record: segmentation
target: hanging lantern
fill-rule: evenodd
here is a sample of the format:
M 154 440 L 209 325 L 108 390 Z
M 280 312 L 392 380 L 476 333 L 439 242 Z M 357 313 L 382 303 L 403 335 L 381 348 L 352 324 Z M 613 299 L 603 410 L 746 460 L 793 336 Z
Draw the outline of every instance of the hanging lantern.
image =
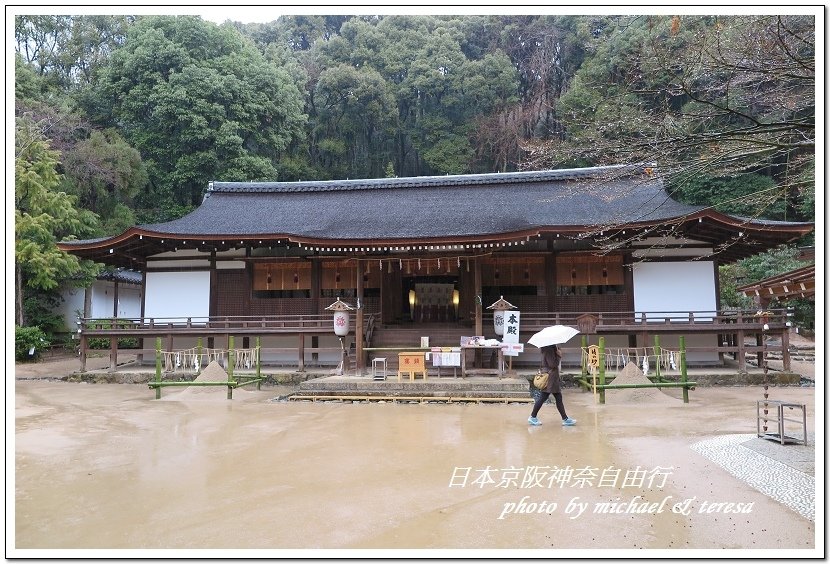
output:
M 503 336 L 504 332 L 504 315 L 507 310 L 515 309 L 515 306 L 505 300 L 501 295 L 499 300 L 487 307 L 487 309 L 494 310 L 494 330 L 497 336 Z
M 336 335 L 340 337 L 347 335 L 349 332 L 349 311 L 353 311 L 355 308 L 339 299 L 325 309 L 333 312 L 333 328 Z

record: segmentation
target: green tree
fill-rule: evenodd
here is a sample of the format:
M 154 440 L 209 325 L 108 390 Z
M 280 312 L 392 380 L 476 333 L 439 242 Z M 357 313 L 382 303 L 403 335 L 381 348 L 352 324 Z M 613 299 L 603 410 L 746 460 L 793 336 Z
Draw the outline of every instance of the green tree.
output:
M 15 100 L 16 115 L 38 124 L 50 147 L 60 153 L 62 158 L 58 166 L 61 174 L 60 190 L 78 197 L 78 205 L 99 215 L 106 225 L 118 204 L 132 208 L 136 207 L 135 197 L 146 188 L 148 177 L 145 166 L 137 150 L 133 148 L 113 129 L 104 131 L 96 129 L 84 117 L 82 113 L 72 108 L 72 98 L 51 93 L 44 96 L 27 97 L 23 92 Z M 21 69 L 24 76 L 29 75 L 25 64 Z M 95 235 L 112 234 L 102 232 Z
M 348 65 L 341 64 L 322 71 L 315 87 L 314 100 L 316 110 L 315 127 L 312 133 L 318 157 L 337 177 L 372 177 L 381 175 L 388 156 L 384 141 L 388 130 L 395 117 L 395 101 L 386 82 L 378 72 L 371 68 L 357 69 Z
M 812 16 L 650 16 L 604 18 L 584 38 L 589 55 L 558 103 L 567 130 L 563 139 L 537 145 L 527 166 L 534 167 L 579 163 L 592 164 L 654 162 L 676 189 L 693 182 L 700 174 L 721 178 L 760 174 L 773 178 L 777 190 L 775 199 L 785 204 L 784 218 L 800 219 L 800 201 L 814 183 L 813 166 L 815 142 L 815 25 Z M 758 198 L 759 207 L 748 215 L 762 216 L 769 210 L 781 211 L 766 198 Z
M 15 16 L 16 52 L 54 88 L 65 91 L 82 84 L 89 83 L 96 69 L 105 64 L 110 53 L 124 41 L 127 29 L 136 18 L 131 16 L 89 15 L 83 16 L 53 15 Z
M 758 174 L 748 174 L 732 177 L 715 178 L 708 175 L 702 174 L 688 179 L 676 186 L 669 182 L 670 187 L 676 199 L 692 204 L 710 205 L 723 213 L 747 217 L 761 215 L 769 219 L 786 220 L 786 201 L 782 198 L 773 178 Z
M 799 259 L 799 250 L 795 248 L 786 246 L 780 246 L 764 253 L 727 265 L 720 266 L 719 273 L 721 305 L 727 308 L 752 309 L 759 306 L 754 299 L 736 291 L 738 287 L 754 283 L 766 278 L 779 275 L 789 271 L 804 267 L 805 263 Z M 794 311 L 794 319 L 797 325 L 808 328 L 813 328 L 815 319 L 815 300 L 805 299 L 792 299 L 782 302 L 774 299 L 768 306 L 773 308 L 784 307 L 792 307 Z
M 16 323 L 25 327 L 24 304 L 29 289 L 46 290 L 57 288 L 63 280 L 74 279 L 80 286 L 90 282 L 97 272 L 96 265 L 58 250 L 56 242 L 62 239 L 93 234 L 98 228 L 96 214 L 77 208 L 76 198 L 57 190 L 61 180 L 57 170 L 59 155 L 50 149 L 36 124 L 24 118 L 17 120 L 15 134 L 15 269 Z
M 130 146 L 115 130 L 91 130 L 88 137 L 75 142 L 64 152 L 63 167 L 64 177 L 63 188 L 69 193 L 77 196 L 79 204 L 85 209 L 95 212 L 106 221 L 115 215 L 117 206 L 131 207 L 135 198 L 148 183 L 148 174 L 138 151 Z
M 253 44 L 230 25 L 217 26 L 190 16 L 171 17 L 143 17 L 130 28 L 124 46 L 114 51 L 90 95 L 85 98 L 85 107 L 101 124 L 118 126 L 129 143 L 139 150 L 147 166 L 152 191 L 143 194 L 143 200 L 185 205 L 197 205 L 209 180 L 252 180 L 273 179 L 276 175 L 275 164 L 281 153 L 303 134 L 304 115 L 301 95 L 289 74 L 266 60 Z

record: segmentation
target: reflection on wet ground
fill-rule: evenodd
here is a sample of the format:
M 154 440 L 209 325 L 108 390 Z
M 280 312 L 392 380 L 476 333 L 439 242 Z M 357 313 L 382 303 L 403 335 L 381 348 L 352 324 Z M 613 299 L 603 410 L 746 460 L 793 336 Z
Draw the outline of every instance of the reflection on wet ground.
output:
M 687 406 L 680 401 L 598 406 L 590 394 L 566 389 L 565 404 L 578 426 L 563 428 L 553 405 L 542 407 L 540 428 L 527 426 L 528 405 L 273 402 L 275 390 L 240 391 L 228 402 L 224 390 L 185 399 L 154 400 L 145 386 L 19 381 L 15 390 L 15 548 L 20 549 L 490 549 L 575 551 L 613 549 L 618 556 L 626 549 L 814 549 L 816 529 L 811 521 L 690 447 L 695 443 L 726 435 L 755 433 L 755 401 L 763 396 L 760 388 L 697 388 Z M 814 429 L 814 388 L 771 389 L 771 397 L 808 404 L 808 428 Z

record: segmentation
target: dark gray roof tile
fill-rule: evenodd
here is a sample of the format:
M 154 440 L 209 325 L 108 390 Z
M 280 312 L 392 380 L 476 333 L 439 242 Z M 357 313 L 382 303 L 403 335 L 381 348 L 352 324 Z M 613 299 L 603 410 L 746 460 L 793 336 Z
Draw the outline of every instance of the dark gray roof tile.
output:
M 584 169 L 430 177 L 309 182 L 213 182 L 201 206 L 189 215 L 170 222 L 139 226 L 145 230 L 174 235 L 251 235 L 282 234 L 313 238 L 338 239 L 384 239 L 435 238 L 453 236 L 495 235 L 532 229 L 646 222 L 680 217 L 700 211 L 703 207 L 681 204 L 668 196 L 659 177 L 645 174 L 641 165 Z

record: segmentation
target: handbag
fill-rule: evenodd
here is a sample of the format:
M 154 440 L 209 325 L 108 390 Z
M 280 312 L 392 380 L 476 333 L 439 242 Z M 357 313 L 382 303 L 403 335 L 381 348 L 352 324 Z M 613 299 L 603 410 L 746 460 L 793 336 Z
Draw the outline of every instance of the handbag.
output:
M 538 389 L 542 390 L 547 387 L 548 382 L 549 378 L 549 374 L 547 372 L 540 369 L 538 373 L 534 376 L 533 381 L 533 385 Z

